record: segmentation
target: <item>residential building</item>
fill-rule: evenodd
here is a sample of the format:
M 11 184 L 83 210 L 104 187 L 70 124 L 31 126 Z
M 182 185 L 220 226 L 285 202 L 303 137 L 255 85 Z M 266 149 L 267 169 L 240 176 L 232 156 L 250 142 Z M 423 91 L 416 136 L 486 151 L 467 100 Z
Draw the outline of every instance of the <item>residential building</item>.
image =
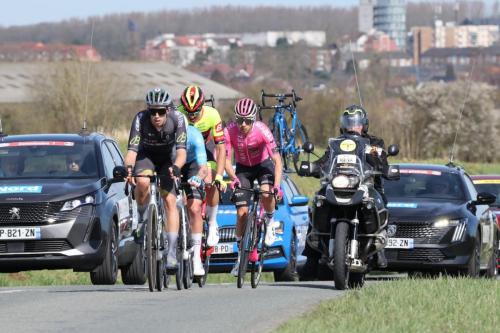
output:
M 440 48 L 458 48 L 481 47 L 487 47 L 491 46 L 499 40 L 499 25 L 462 25 L 456 26 L 454 22 L 448 22 L 444 24 L 443 22 L 439 20 L 435 22 L 435 47 Z
M 95 48 L 89 45 L 79 45 L 56 43 L 46 44 L 39 42 L 28 42 L 26 43 L 4 43 L 0 44 L 0 61 L 9 62 L 24 62 L 43 61 L 47 62 L 52 61 L 75 60 L 96 62 L 101 61 L 101 56 Z
M 373 28 L 373 14 L 374 6 L 377 0 L 359 0 L 358 19 L 358 31 L 364 33 L 369 33 Z
M 420 58 L 423 53 L 434 46 L 434 29 L 431 27 L 412 27 L 411 33 L 413 60 L 414 65 L 420 65 Z
M 377 0 L 373 10 L 373 25 L 376 30 L 387 33 L 391 38 L 395 40 L 396 44 L 400 50 L 404 50 L 406 43 L 406 4 L 405 0 Z

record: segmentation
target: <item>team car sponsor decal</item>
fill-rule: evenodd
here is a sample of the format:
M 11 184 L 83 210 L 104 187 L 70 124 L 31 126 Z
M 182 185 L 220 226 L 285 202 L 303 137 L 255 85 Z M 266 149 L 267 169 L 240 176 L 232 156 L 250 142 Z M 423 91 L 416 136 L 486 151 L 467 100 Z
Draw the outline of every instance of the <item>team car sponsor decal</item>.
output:
M 356 143 L 352 140 L 348 139 L 344 140 L 340 143 L 340 149 L 343 151 L 349 152 L 355 150 L 356 146 Z
M 418 207 L 417 203 L 413 203 L 397 202 L 390 202 L 387 204 L 387 208 L 416 208 Z
M 7 147 L 13 147 L 32 146 L 74 146 L 75 144 L 74 142 L 64 141 L 26 141 L 24 142 L 18 142 L 0 143 L 0 148 Z
M 400 169 L 400 174 L 419 174 L 428 175 L 441 176 L 442 173 L 439 171 L 431 170 L 413 169 Z
M 38 185 L 16 185 L 14 186 L 0 186 L 0 194 L 4 194 L 23 193 L 41 193 L 42 191 L 42 186 Z
M 474 182 L 472 183 L 477 184 L 500 184 L 500 179 L 477 179 L 472 181 Z

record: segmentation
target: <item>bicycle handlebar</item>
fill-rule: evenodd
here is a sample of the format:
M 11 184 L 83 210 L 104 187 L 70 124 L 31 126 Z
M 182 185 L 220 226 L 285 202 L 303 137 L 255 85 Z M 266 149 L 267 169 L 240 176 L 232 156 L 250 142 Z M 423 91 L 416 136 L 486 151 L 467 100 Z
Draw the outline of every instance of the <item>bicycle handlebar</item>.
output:
M 215 105 L 214 107 L 215 103 L 215 99 L 213 95 L 211 94 L 209 99 L 205 99 L 204 105 L 205 104 L 209 105 L 207 104 L 210 103 L 211 107 L 213 107 L 214 109 Z
M 278 197 L 278 192 L 276 191 L 266 191 L 255 188 L 249 188 L 241 187 L 237 185 L 234 190 L 230 199 L 232 202 L 235 196 L 236 190 L 241 190 L 253 193 L 265 194 L 269 194 L 274 196 L 275 202 L 275 209 L 279 208 L 278 207 L 278 200 L 277 195 Z
M 266 93 L 262 88 L 261 93 L 261 98 L 262 108 L 266 108 L 265 97 L 272 98 L 276 98 L 281 103 L 283 103 L 286 98 L 292 98 L 292 103 L 293 107 L 296 107 L 296 102 L 298 102 L 302 100 L 302 98 L 298 96 L 297 95 L 294 89 L 293 88 L 291 93 Z

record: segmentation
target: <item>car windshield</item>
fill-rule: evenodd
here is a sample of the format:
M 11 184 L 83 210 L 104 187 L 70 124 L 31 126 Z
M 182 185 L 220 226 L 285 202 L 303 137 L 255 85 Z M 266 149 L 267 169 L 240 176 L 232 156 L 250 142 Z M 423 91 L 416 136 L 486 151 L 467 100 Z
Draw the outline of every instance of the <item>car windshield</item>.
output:
M 487 192 L 496 195 L 496 200 L 494 204 L 492 204 L 492 205 L 500 207 L 500 180 L 496 181 L 499 183 L 489 183 L 488 184 L 486 180 L 474 180 L 475 186 L 477 190 L 477 192 Z
M 400 168 L 400 179 L 396 181 L 386 181 L 384 184 L 385 193 L 389 201 L 396 201 L 402 199 L 409 198 L 413 199 L 417 198 L 425 199 L 464 200 L 465 198 L 462 184 L 459 175 L 451 173 L 432 170 L 416 169 L 410 169 Z
M 66 179 L 81 178 L 96 178 L 98 175 L 96 155 L 93 143 L 81 143 L 69 141 L 32 141 L 28 142 L 16 142 L 0 143 L 0 179 L 28 179 L 32 178 L 43 179 L 62 178 Z

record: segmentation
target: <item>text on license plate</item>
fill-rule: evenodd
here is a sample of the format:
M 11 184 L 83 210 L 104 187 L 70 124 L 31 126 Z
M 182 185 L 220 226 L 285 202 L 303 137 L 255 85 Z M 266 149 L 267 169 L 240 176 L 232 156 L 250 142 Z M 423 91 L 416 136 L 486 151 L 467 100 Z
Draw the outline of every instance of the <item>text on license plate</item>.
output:
M 235 244 L 237 243 L 220 243 L 214 246 L 214 254 L 224 254 L 237 252 L 233 249 L 235 249 Z
M 348 154 L 341 154 L 337 156 L 337 163 L 348 163 L 355 164 L 356 162 L 356 155 Z
M 12 227 L 8 228 L 0 228 L 0 240 L 8 240 L 17 239 L 21 240 L 26 239 L 40 239 L 41 237 L 40 228 L 36 228 L 34 227 L 30 228 L 24 227 Z
M 410 238 L 388 238 L 388 242 L 386 248 L 395 248 L 406 249 L 410 249 L 414 248 L 414 239 Z

